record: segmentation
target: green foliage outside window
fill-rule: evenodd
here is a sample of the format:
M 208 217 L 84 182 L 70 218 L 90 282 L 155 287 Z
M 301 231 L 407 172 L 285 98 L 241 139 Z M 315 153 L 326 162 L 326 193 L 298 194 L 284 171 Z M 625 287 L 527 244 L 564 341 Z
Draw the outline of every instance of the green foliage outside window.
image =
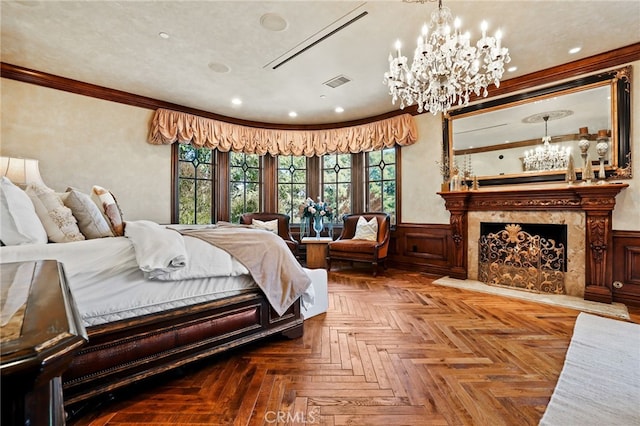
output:
M 322 200 L 334 210 L 333 221 L 339 223 L 344 214 L 352 213 L 352 201 L 351 197 L 352 191 L 352 159 L 351 154 L 327 154 L 322 157 Z
M 238 224 L 240 216 L 244 213 L 260 211 L 261 166 L 261 162 L 260 158 L 257 154 L 231 153 L 230 154 L 230 183 L 229 194 L 230 210 L 231 214 L 230 221 Z
M 369 211 L 383 211 L 390 214 L 392 224 L 396 224 L 396 153 L 395 148 L 388 148 L 381 151 L 374 151 L 366 154 L 367 180 L 367 204 L 366 209 Z
M 180 144 L 178 148 L 178 211 L 179 223 L 192 224 L 205 224 L 212 223 L 213 178 L 214 174 L 212 161 L 213 155 L 212 150 L 205 148 L 198 148 L 185 144 Z
M 301 214 L 300 207 L 306 198 L 307 170 L 307 159 L 303 156 L 279 156 L 277 170 L 277 182 L 278 212 L 289 215 L 291 219 L 291 223 L 299 223 L 301 219 Z

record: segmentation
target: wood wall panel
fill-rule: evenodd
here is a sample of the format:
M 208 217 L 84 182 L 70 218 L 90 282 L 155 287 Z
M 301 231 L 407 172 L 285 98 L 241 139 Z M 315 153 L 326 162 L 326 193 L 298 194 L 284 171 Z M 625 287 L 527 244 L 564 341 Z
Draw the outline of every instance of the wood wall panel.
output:
M 613 267 L 612 271 L 613 287 L 613 301 L 640 307 L 640 231 L 613 231 Z
M 398 224 L 392 232 L 392 239 L 390 248 L 389 263 L 395 267 L 403 269 L 417 270 L 436 275 L 449 275 L 451 248 L 451 233 L 449 224 Z

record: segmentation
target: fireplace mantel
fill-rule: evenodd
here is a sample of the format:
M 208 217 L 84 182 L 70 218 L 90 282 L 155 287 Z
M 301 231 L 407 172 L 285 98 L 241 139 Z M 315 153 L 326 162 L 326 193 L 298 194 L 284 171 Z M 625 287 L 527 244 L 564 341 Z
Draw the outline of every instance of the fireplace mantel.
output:
M 468 232 L 467 212 L 472 211 L 581 211 L 585 213 L 585 244 L 587 248 L 585 263 L 585 299 L 608 303 L 612 303 L 611 278 L 611 257 L 607 249 L 611 247 L 612 231 L 612 212 L 615 206 L 615 198 L 618 193 L 629 185 L 625 183 L 609 183 L 602 185 L 565 184 L 533 185 L 483 188 L 479 190 L 465 191 L 438 192 L 445 200 L 445 205 L 450 214 L 450 221 L 454 248 L 453 263 L 450 275 L 454 278 L 467 279 Z

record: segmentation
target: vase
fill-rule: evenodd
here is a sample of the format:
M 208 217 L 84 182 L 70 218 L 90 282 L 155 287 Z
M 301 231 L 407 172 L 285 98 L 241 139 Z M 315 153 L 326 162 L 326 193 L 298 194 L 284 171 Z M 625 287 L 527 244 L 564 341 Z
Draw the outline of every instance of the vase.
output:
M 324 226 L 322 216 L 314 216 L 313 223 L 313 228 L 316 234 L 316 238 L 320 239 L 319 238 Z

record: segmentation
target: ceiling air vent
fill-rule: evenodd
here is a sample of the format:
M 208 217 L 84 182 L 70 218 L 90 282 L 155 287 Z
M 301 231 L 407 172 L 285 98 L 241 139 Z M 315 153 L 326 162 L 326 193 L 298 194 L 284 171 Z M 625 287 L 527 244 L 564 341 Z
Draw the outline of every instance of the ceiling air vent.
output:
M 336 88 L 351 81 L 351 79 L 343 75 L 341 75 L 327 81 L 323 84 L 328 86 L 332 88 Z

